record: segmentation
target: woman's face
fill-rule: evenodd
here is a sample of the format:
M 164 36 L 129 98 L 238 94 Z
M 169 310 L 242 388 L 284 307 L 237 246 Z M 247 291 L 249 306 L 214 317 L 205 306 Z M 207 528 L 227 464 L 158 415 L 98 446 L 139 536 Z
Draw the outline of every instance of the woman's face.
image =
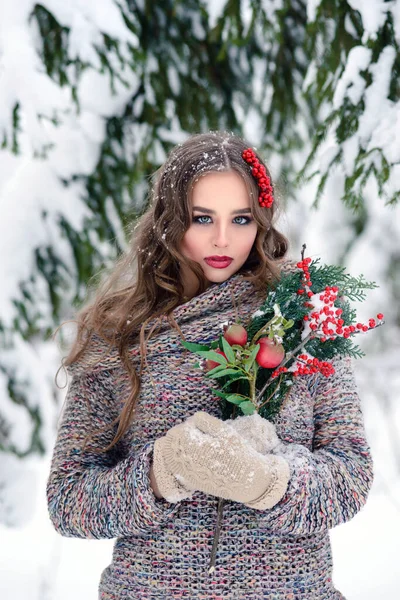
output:
M 185 234 L 181 244 L 181 251 L 183 255 L 199 263 L 203 270 L 205 275 L 209 282 L 223 282 L 239 270 L 248 257 L 257 234 L 257 223 L 253 220 L 250 207 L 250 199 L 244 182 L 240 175 L 234 171 L 210 172 L 200 178 L 194 185 L 191 201 L 192 219 L 191 225 Z M 185 286 L 185 295 L 191 297 L 195 294 L 197 286 L 197 279 L 191 272 L 187 272 L 183 264 L 183 278 Z M 218 268 L 207 263 L 205 258 L 215 256 L 227 256 L 233 259 L 229 265 L 223 268 Z

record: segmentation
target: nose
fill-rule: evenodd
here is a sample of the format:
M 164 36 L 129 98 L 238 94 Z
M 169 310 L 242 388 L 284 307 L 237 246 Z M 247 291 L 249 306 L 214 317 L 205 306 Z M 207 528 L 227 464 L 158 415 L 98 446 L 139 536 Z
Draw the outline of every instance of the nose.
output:
M 227 227 L 222 224 L 218 225 L 217 225 L 214 231 L 213 238 L 214 245 L 222 248 L 225 247 L 229 246 L 229 244 L 227 232 Z

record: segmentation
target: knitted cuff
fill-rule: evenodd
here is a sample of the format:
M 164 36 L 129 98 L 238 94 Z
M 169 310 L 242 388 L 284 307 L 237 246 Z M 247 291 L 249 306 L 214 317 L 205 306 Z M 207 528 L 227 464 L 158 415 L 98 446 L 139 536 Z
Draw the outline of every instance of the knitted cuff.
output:
M 178 480 L 166 467 L 164 459 L 165 447 L 165 442 L 164 438 L 159 438 L 154 442 L 153 463 L 153 471 L 159 490 L 163 497 L 167 502 L 174 503 L 178 502 L 184 499 L 192 498 L 194 490 L 189 490 L 182 484 Z
M 268 455 L 269 465 L 269 474 L 271 480 L 269 485 L 263 494 L 256 499 L 249 502 L 243 503 L 247 506 L 258 510 L 262 510 L 271 508 L 281 500 L 287 489 L 290 477 L 290 472 L 289 463 L 282 456 Z
M 153 440 L 145 444 L 140 451 L 135 456 L 134 481 L 133 479 L 134 489 L 134 508 L 133 512 L 136 528 L 146 534 L 149 529 L 155 529 L 171 518 L 177 511 L 179 505 L 172 505 L 161 499 L 156 498 L 152 490 L 150 483 L 150 478 L 151 454 L 153 450 Z

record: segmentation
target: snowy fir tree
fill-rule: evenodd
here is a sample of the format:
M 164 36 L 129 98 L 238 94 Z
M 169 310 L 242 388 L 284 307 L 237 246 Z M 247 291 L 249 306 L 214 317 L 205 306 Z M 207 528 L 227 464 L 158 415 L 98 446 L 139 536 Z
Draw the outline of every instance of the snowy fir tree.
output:
M 286 102 L 278 101 L 285 72 L 292 79 L 285 86 L 287 91 L 305 75 L 305 63 L 299 65 L 300 75 L 296 79 L 291 71 L 296 62 L 294 41 L 283 54 L 274 39 L 283 31 L 286 42 L 291 35 L 292 12 L 305 26 L 305 7 L 282 9 L 280 3 L 264 6 L 230 2 L 216 10 L 216 3 L 180 2 L 157 4 L 131 1 L 117 4 L 111 0 L 103 0 L 94 7 L 80 0 L 64 5 L 50 1 L 39 4 L 25 0 L 16 7 L 3 5 L 0 28 L 2 98 L 0 127 L 1 151 L 1 173 L 3 268 L 0 327 L 2 390 L 0 414 L 0 448 L 3 466 L 0 485 L 0 521 L 11 525 L 23 517 L 18 508 L 18 489 L 29 472 L 25 458 L 46 452 L 52 444 L 60 398 L 53 379 L 59 362 L 59 349 L 48 339 L 56 324 L 68 317 L 85 298 L 87 285 L 111 264 L 126 242 L 127 222 L 133 222 L 146 203 L 147 176 L 160 165 L 169 149 L 193 131 L 221 128 L 243 133 L 243 122 L 255 121 L 257 113 L 265 114 L 272 132 L 268 143 L 279 137 L 281 149 L 289 149 L 290 143 L 284 123 L 295 112 L 294 91 Z
M 151 2 L 144 0 L 100 0 L 96 3 L 20 0 L 15 4 L 2 1 L 0 24 L 0 165 L 2 280 L 0 300 L 1 388 L 0 413 L 0 522 L 13 526 L 29 519 L 29 512 L 19 499 L 27 477 L 35 478 L 28 459 L 47 453 L 53 442 L 61 398 L 53 380 L 60 361 L 60 350 L 49 336 L 59 323 L 70 317 L 87 296 L 87 289 L 123 250 L 136 218 L 146 206 L 149 175 L 162 163 L 171 147 L 194 132 L 223 128 L 244 135 L 265 157 L 294 218 L 292 239 L 308 242 L 323 229 L 324 215 L 328 214 L 331 247 L 322 247 L 327 257 L 358 266 L 367 244 L 372 244 L 380 257 L 368 262 L 367 279 L 384 281 L 376 308 L 393 318 L 393 327 L 381 335 L 381 346 L 396 339 L 400 322 L 400 313 L 394 300 L 399 291 L 399 254 L 390 238 L 398 239 L 399 219 L 393 219 L 400 188 L 399 148 L 394 139 L 399 116 L 398 85 L 400 16 L 397 2 L 251 0 Z M 315 203 L 319 208 L 311 218 L 306 216 Z
M 379 1 L 363 3 L 358 0 L 342 1 L 323 1 L 314 0 L 308 3 L 309 37 L 309 56 L 311 60 L 303 87 L 307 98 L 314 101 L 319 114 L 319 125 L 312 140 L 312 150 L 302 173 L 313 171 L 319 178 L 318 192 L 315 201 L 317 202 L 331 173 L 337 168 L 344 173 L 343 188 L 338 191 L 348 207 L 363 210 L 365 188 L 375 179 L 382 205 L 397 203 L 400 193 L 400 150 L 396 140 L 396 131 L 399 120 L 400 64 L 400 15 L 398 3 Z

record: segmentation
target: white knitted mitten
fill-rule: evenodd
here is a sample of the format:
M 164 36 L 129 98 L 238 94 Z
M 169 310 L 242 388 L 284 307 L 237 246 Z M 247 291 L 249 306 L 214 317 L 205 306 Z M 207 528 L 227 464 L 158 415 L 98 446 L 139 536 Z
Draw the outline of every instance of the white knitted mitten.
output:
M 253 508 L 261 509 L 270 508 L 281 499 L 286 490 L 290 475 L 289 464 L 282 456 L 263 455 L 258 452 L 239 434 L 232 428 L 231 424 L 199 410 L 184 422 L 171 428 L 164 436 L 156 440 L 154 446 L 154 456 L 162 457 L 163 466 L 175 477 L 179 477 L 185 486 L 216 496 L 244 503 Z M 158 480 L 159 472 L 154 464 L 154 472 L 160 492 L 166 497 L 162 487 L 163 479 Z M 157 460 L 159 466 L 161 460 Z

